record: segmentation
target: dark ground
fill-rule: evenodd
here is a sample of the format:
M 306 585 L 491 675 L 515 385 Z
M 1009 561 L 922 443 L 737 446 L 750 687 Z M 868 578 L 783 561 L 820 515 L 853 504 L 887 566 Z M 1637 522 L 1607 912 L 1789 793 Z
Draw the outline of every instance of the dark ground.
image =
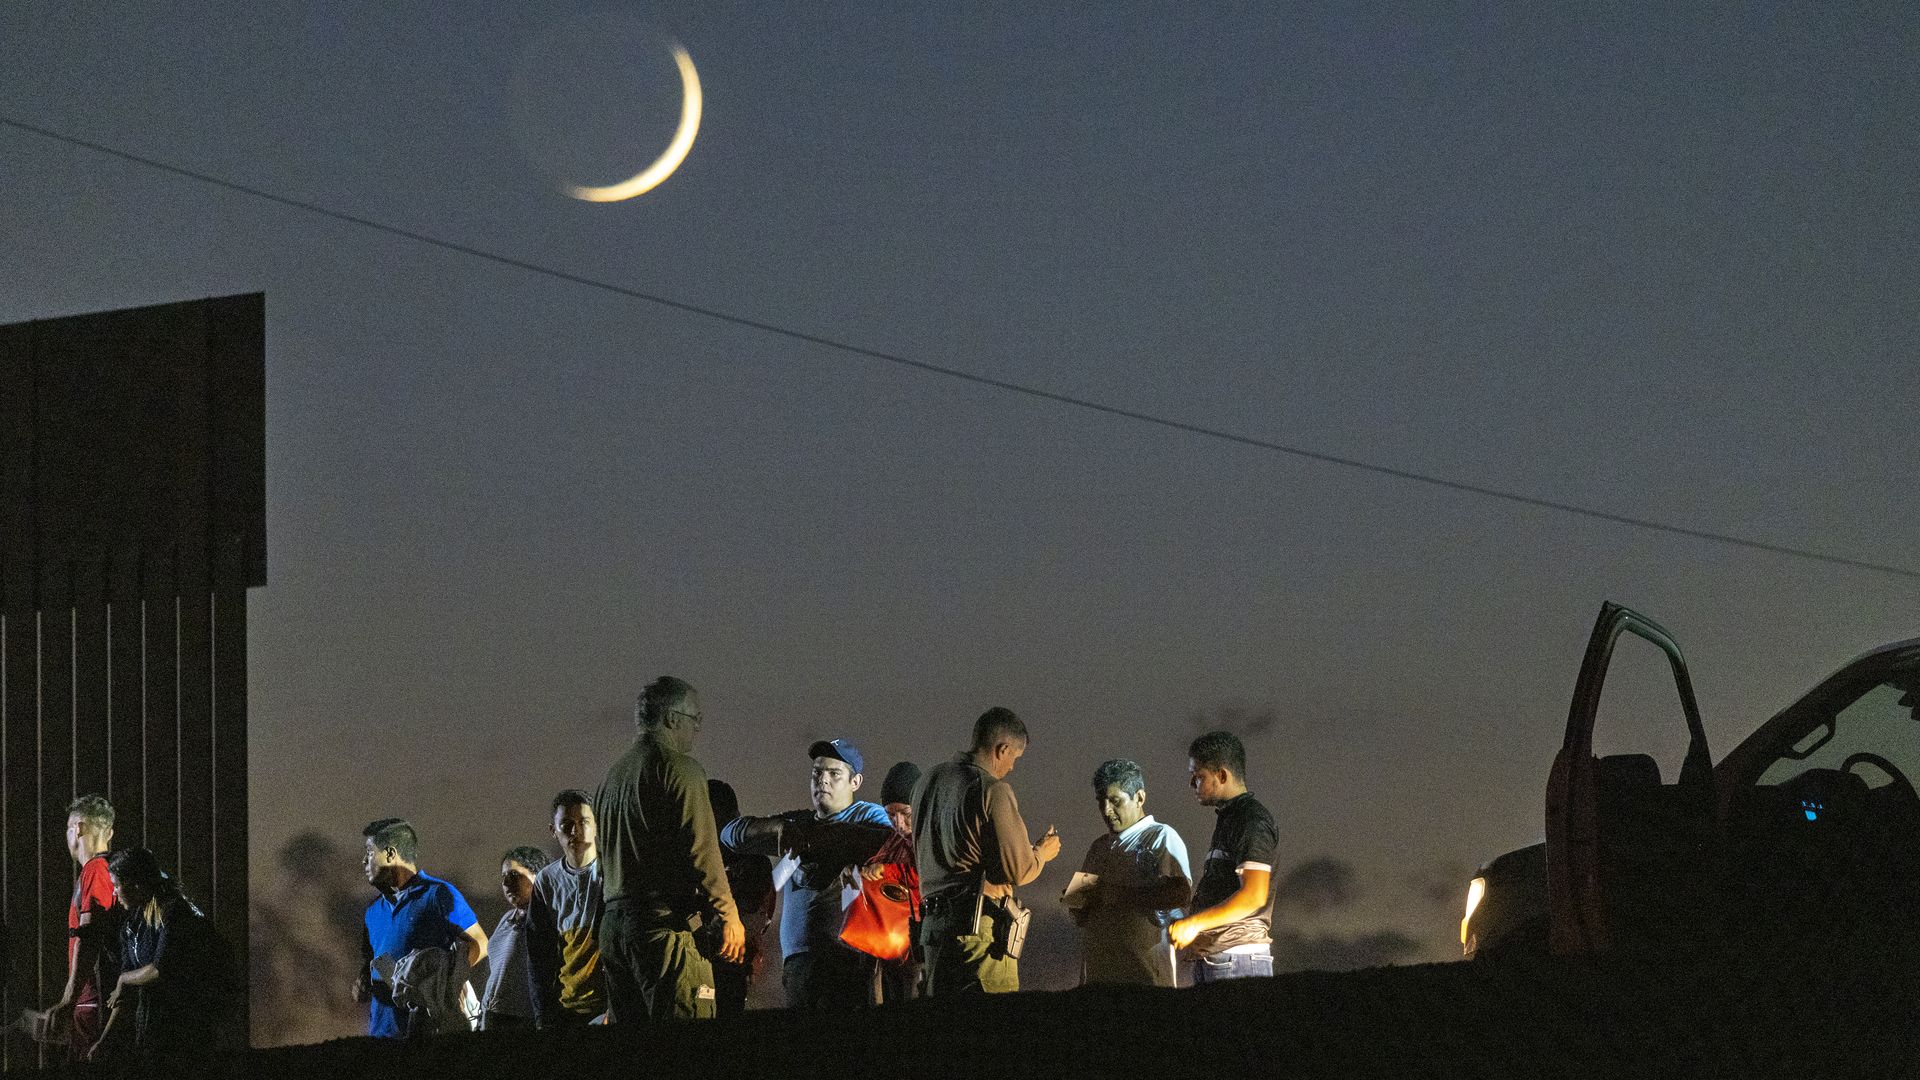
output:
M 1092 990 L 1025 994 L 946 1005 L 920 1001 L 873 1012 L 825 1017 L 763 1011 L 736 1022 L 566 1032 L 461 1034 L 413 1046 L 360 1039 L 259 1051 L 183 1075 L 244 1075 L 286 1080 L 425 1077 L 473 1080 L 604 1077 L 911 1077 L 915 1080 L 1079 1076 L 1124 1080 L 1142 1077 L 1470 1077 L 1697 1076 L 1826 1078 L 1920 1076 L 1920 979 L 1898 949 L 1832 950 L 1796 961 L 1531 961 L 1439 964 L 1333 974 L 1310 972 L 1191 990 Z

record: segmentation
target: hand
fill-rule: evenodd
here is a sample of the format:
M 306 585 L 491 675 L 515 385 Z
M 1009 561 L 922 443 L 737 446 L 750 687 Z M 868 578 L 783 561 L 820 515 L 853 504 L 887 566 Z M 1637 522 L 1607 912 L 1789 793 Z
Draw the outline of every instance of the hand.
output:
M 72 1018 L 73 1010 L 73 1002 L 63 1001 L 51 1006 L 44 1011 L 46 1033 L 49 1039 L 56 1040 L 67 1030 Z
M 884 877 L 887 863 L 870 863 L 859 867 L 860 876 L 867 881 L 879 881 Z
M 106 1041 L 104 1037 L 91 1045 L 84 1054 L 84 1060 L 90 1063 L 102 1061 L 104 1057 L 103 1049 Z
M 1043 863 L 1050 862 L 1059 855 L 1061 848 L 1061 840 L 1054 826 L 1049 826 L 1048 830 L 1034 847 L 1035 856 Z
M 815 831 L 812 817 L 803 818 L 791 817 L 783 819 L 780 834 L 780 846 L 783 853 L 803 857 L 807 854 L 815 839 Z
M 719 950 L 719 957 L 729 963 L 738 964 L 745 958 L 746 938 L 743 923 L 736 917 L 730 917 L 723 920 L 721 942 Z
M 105 1002 L 106 1006 L 109 1011 L 119 1008 L 122 1002 L 122 997 L 125 986 L 116 983 L 115 989 L 110 994 Z
M 353 981 L 350 993 L 352 1001 L 358 1004 L 366 1004 L 371 998 L 371 987 L 368 979 L 362 976 Z
M 1197 937 L 1202 930 L 1191 917 L 1178 920 L 1168 926 L 1169 938 L 1174 948 L 1182 950 L 1188 947 Z

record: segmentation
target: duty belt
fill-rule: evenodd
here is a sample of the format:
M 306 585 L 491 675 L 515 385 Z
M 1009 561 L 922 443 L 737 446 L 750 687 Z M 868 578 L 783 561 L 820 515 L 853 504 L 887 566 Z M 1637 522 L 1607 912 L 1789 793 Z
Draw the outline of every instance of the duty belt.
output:
M 970 914 L 979 890 L 974 887 L 962 887 L 922 898 L 923 917 L 931 918 L 943 915 L 966 913 Z

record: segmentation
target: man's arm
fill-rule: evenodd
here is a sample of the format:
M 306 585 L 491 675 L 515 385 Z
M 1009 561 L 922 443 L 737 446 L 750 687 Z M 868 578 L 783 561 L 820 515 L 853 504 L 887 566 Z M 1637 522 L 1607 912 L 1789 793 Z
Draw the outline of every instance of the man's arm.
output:
M 805 827 L 805 850 L 800 853 L 809 861 L 824 866 L 846 867 L 863 865 L 877 859 L 881 850 L 899 836 L 882 809 L 872 804 L 856 804 L 867 808 L 843 820 L 809 821 Z
M 352 1000 L 357 1004 L 365 1004 L 372 1000 L 372 975 L 371 966 L 374 955 L 370 937 L 367 931 L 363 915 L 359 944 L 360 962 L 359 969 L 352 986 Z
M 80 918 L 81 927 L 71 933 L 78 943 L 75 950 L 61 997 L 48 1009 L 49 1016 L 58 1013 L 63 1014 L 72 1008 L 76 1001 L 82 980 L 81 972 L 91 971 L 98 962 L 100 951 L 96 933 L 90 933 L 91 917 L 90 913 L 81 913 Z
M 987 863 L 987 880 L 992 883 L 1017 886 L 1027 884 L 1036 879 L 1048 861 L 1059 853 L 1059 838 L 1050 831 L 1039 844 L 1032 843 L 1010 786 L 1004 783 L 989 784 L 986 796 L 987 832 L 993 839 L 996 852 L 995 858 Z
M 1105 883 L 1102 879 L 1103 857 L 1112 844 L 1109 836 L 1103 833 L 1091 843 L 1078 872 L 1072 876 L 1059 898 L 1075 925 L 1085 927 L 1092 911 L 1103 903 L 1102 890 Z
M 1163 827 L 1159 833 L 1156 870 L 1159 877 L 1145 892 L 1144 901 L 1158 911 L 1169 911 L 1184 907 L 1191 901 L 1193 888 L 1184 841 L 1171 827 Z
M 1241 883 L 1238 889 L 1219 904 L 1174 922 L 1169 928 L 1170 939 L 1176 948 L 1185 948 L 1203 932 L 1256 915 L 1265 909 L 1268 901 L 1271 870 L 1247 867 L 1238 871 Z
M 70 934 L 77 941 L 61 997 L 47 1011 L 49 1018 L 63 1023 L 77 1001 L 81 987 L 96 969 L 103 953 L 103 938 L 114 930 L 106 910 L 83 910 L 78 918 L 80 926 Z
M 725 874 L 718 831 L 713 814 L 704 770 L 690 757 L 682 756 L 668 764 L 667 790 L 678 805 L 680 828 L 706 901 L 722 920 L 722 937 L 719 952 L 721 958 L 731 963 L 739 963 L 745 954 L 745 931 Z
M 463 956 L 465 969 L 468 974 L 488 954 L 488 935 L 476 920 L 464 930 L 462 940 L 457 943 Z
M 538 1022 L 542 1027 L 553 1026 L 560 1021 L 559 987 L 560 945 L 556 916 L 541 887 L 541 882 L 536 878 L 536 886 L 525 919 L 525 931 L 529 976 L 532 982 Z
M 78 926 L 72 933 L 78 944 L 73 954 L 62 996 L 48 1012 L 49 1016 L 66 1013 L 75 1003 L 82 986 L 95 971 L 104 947 L 109 945 L 104 938 L 116 930 L 110 915 L 115 902 L 105 860 L 96 858 L 84 863 L 79 873 Z
M 1121 886 L 1133 893 L 1132 899 L 1141 906 L 1160 911 L 1166 911 L 1184 907 L 1191 898 L 1191 884 L 1185 877 L 1158 877 L 1143 885 Z
M 158 980 L 161 970 L 158 963 L 152 963 L 124 973 L 120 977 L 115 991 L 111 998 L 116 1001 L 121 997 L 119 987 L 135 987 L 148 985 Z
M 869 880 L 878 880 L 884 876 L 886 867 L 890 865 L 911 869 L 915 866 L 914 844 L 912 833 L 896 831 L 861 869 L 862 876 Z
M 435 887 L 445 892 L 446 922 L 462 935 L 462 939 L 454 942 L 455 947 L 459 949 L 465 961 L 463 976 L 470 975 L 472 968 L 488 955 L 488 937 L 484 929 L 479 925 L 477 917 L 463 895 L 451 884 L 441 882 Z
M 125 1025 L 119 1023 L 123 1002 L 120 988 L 131 985 L 144 985 L 158 976 L 158 969 L 153 965 L 148 965 L 133 972 L 124 973 L 106 1002 L 106 1018 L 99 1035 L 86 1054 L 86 1060 L 91 1061 L 99 1060 L 105 1049 L 113 1044 L 110 1040 L 114 1039 L 118 1030 Z M 151 972 L 152 976 L 143 978 L 138 982 L 130 982 L 129 978 Z
M 812 817 L 811 811 L 795 811 L 771 817 L 743 816 L 736 818 L 719 831 L 719 840 L 723 847 L 736 854 L 779 858 L 790 848 L 790 827 L 798 823 L 799 819 Z

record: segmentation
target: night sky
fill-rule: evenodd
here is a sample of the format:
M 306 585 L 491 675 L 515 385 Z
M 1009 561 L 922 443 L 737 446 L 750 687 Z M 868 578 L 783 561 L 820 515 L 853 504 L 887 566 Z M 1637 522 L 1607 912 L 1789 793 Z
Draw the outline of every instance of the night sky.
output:
M 1349 5 L 837 6 L 803 12 L 753 4 L 190 5 L 15 2 L 0 6 L 0 115 L 511 258 L 955 369 L 1387 467 L 1855 559 L 1920 569 L 1920 231 L 1920 19 L 1909 5 L 1523 5 L 1351 10 Z M 808 741 L 851 736 L 875 765 L 948 756 L 987 705 L 1019 710 L 1035 738 L 1012 778 L 1034 831 L 1060 826 L 1064 863 L 1027 891 L 1050 900 L 1101 827 L 1087 784 L 1101 759 L 1130 755 L 1147 768 L 1150 808 L 1202 852 L 1212 817 L 1183 790 L 1186 740 L 1222 721 L 1248 732 L 1252 785 L 1282 823 L 1282 868 L 1324 856 L 1350 880 L 1281 914 L 1331 936 L 1399 930 L 1444 958 L 1473 865 L 1540 836 L 1544 783 L 1592 616 L 1610 598 L 1653 614 L 1687 645 L 1716 757 L 1809 685 L 1871 645 L 1920 633 L 1920 581 L 1530 508 L 1024 397 L 560 281 L 249 197 L 0 125 L 0 322 L 259 290 L 268 293 L 269 585 L 251 594 L 252 830 L 256 890 L 273 888 L 274 852 L 304 828 L 357 850 L 364 821 L 397 813 L 421 827 L 424 867 L 488 885 L 503 847 L 542 840 L 552 792 L 596 783 L 630 734 L 633 695 L 663 671 L 699 686 L 708 718 L 696 755 L 756 813 L 804 806 Z M 685 166 L 649 195 L 607 206 L 566 199 L 557 182 L 610 183 L 653 159 L 679 118 L 668 36 L 687 47 L 705 84 L 705 120 Z M 1680 721 L 1651 657 L 1625 648 L 1600 749 L 1655 749 L 1672 776 Z

